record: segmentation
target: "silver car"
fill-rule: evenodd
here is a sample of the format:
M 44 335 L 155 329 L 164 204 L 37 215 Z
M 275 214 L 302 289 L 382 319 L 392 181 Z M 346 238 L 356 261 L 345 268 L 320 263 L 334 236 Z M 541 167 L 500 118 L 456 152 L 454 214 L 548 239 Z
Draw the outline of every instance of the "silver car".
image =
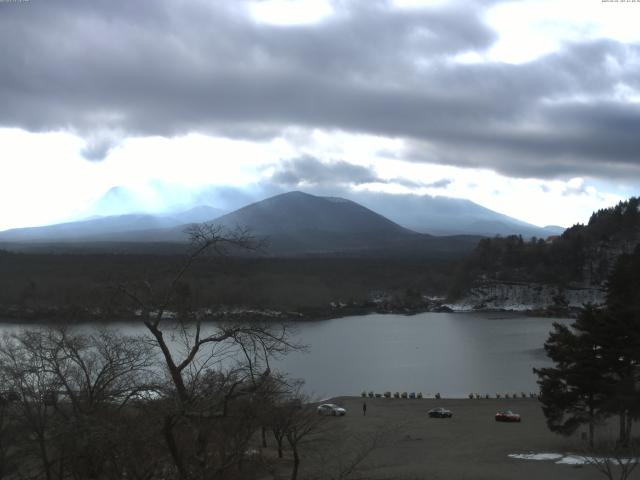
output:
M 342 408 L 337 405 L 328 403 L 326 404 L 322 404 L 317 407 L 317 411 L 319 415 L 343 416 L 346 414 L 346 409 Z

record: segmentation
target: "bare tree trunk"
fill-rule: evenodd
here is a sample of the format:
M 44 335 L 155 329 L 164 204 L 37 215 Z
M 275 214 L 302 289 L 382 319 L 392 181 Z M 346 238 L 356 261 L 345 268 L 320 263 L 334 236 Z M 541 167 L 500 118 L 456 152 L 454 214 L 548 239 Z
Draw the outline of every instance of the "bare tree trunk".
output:
M 594 436 L 595 422 L 594 409 L 591 401 L 590 400 L 589 413 L 589 445 L 592 449 L 594 445 Z
M 282 459 L 283 457 L 283 447 L 284 435 L 277 434 L 276 431 L 273 431 L 273 435 L 276 441 L 277 445 L 278 454 L 278 458 Z
M 163 354 L 167 368 L 168 369 L 180 400 L 183 405 L 188 402 L 188 394 L 180 371 L 178 367 L 175 363 L 161 331 L 154 325 L 145 321 L 145 325 L 154 336 Z
M 283 443 L 282 439 L 278 439 L 277 444 L 278 442 L 278 458 L 282 459 L 283 457 Z
M 168 415 L 164 417 L 163 434 L 168 448 L 175 465 L 179 473 L 181 479 L 186 480 L 189 478 L 187 474 L 174 437 L 173 434 L 173 418 Z
M 43 464 L 46 480 L 52 480 L 51 469 L 48 456 L 45 440 L 40 434 L 38 440 L 39 447 L 41 454 L 41 459 Z
M 291 480 L 297 480 L 297 476 L 300 462 L 300 460 L 297 447 L 296 445 L 292 445 L 293 456 L 294 462 L 292 473 Z
M 624 447 L 628 446 L 629 442 L 628 431 L 628 421 L 629 413 L 626 409 L 621 409 L 619 416 L 619 441 L 620 445 Z

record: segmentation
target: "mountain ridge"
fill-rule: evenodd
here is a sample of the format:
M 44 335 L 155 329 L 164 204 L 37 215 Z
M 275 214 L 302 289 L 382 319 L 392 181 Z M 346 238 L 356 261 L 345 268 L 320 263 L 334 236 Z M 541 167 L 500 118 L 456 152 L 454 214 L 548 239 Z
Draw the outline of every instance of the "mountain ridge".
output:
M 248 205 L 228 214 L 219 217 L 211 222 L 230 230 L 239 226 L 250 230 L 252 235 L 268 239 L 270 255 L 345 254 L 368 254 L 376 252 L 383 254 L 406 255 L 439 252 L 469 252 L 480 238 L 476 236 L 436 237 L 412 231 L 353 201 L 337 197 L 325 197 L 294 191 L 274 196 Z M 152 228 L 145 228 L 145 221 L 154 222 L 156 217 L 134 216 L 111 217 L 54 226 L 0 233 L 0 241 L 8 242 L 26 238 L 33 242 L 55 241 L 96 242 L 142 243 L 184 243 L 188 241 L 186 230 L 193 222 L 178 225 L 162 224 L 152 224 Z M 98 227 L 119 221 L 127 227 L 117 231 Z M 77 232 L 86 224 L 94 226 L 81 235 Z M 45 235 L 60 230 L 58 237 Z
M 189 237 L 183 232 L 193 223 L 212 222 L 229 229 L 241 226 L 251 231 L 253 235 L 269 238 L 272 254 L 290 255 L 338 252 L 406 251 L 447 250 L 467 252 L 470 243 L 490 233 L 507 236 L 517 229 L 529 236 L 545 237 L 558 232 L 545 230 L 487 209 L 468 200 L 411 195 L 361 194 L 365 204 L 334 195 L 314 195 L 300 191 L 292 191 L 279 194 L 254 202 L 228 213 L 209 206 L 200 205 L 181 212 L 161 215 L 142 213 L 97 217 L 47 226 L 7 230 L 0 233 L 0 242 L 9 243 L 98 243 L 118 242 L 122 244 L 141 243 L 186 243 Z M 448 250 L 439 238 L 431 234 L 435 232 L 457 237 Z M 107 194 L 128 197 L 126 190 L 112 188 Z M 406 226 L 412 221 L 417 224 L 415 229 Z M 392 214 L 392 218 L 380 212 Z M 458 228 L 450 227 L 457 222 Z

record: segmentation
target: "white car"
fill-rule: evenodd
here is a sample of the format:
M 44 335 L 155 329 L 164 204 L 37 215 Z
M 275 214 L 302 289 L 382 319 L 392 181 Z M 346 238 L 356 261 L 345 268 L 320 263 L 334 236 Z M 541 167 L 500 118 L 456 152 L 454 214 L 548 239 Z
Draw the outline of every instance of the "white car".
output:
M 334 404 L 322 404 L 317 407 L 317 411 L 319 415 L 343 416 L 346 414 L 346 409 Z

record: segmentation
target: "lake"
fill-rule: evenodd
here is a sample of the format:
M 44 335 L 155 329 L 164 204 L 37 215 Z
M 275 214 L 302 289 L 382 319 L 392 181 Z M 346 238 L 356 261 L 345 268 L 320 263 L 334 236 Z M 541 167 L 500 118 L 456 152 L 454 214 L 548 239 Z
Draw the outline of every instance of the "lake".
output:
M 531 368 L 551 365 L 542 347 L 555 321 L 570 324 L 571 320 L 530 317 L 505 313 L 484 313 L 426 313 L 409 316 L 387 314 L 383 315 L 376 314 L 341 318 L 299 325 L 300 340 L 310 345 L 311 353 L 290 355 L 280 363 L 282 369 L 306 380 L 307 389 L 320 397 L 358 394 L 363 390 L 378 392 L 391 391 L 412 391 L 433 394 L 437 392 L 449 397 L 462 397 L 473 391 L 481 394 L 537 392 L 536 378 Z
M 542 347 L 555 321 L 570 324 L 571 320 L 530 317 L 518 314 L 483 313 L 426 313 L 409 316 L 390 314 L 372 314 L 297 324 L 296 336 L 300 342 L 310 346 L 307 353 L 296 352 L 273 364 L 276 368 L 289 374 L 293 377 L 306 379 L 306 392 L 318 398 L 341 395 L 358 395 L 363 390 L 376 392 L 393 391 L 421 392 L 432 395 L 438 392 L 447 397 L 465 397 L 471 392 L 483 394 L 534 392 L 538 390 L 532 368 L 550 365 Z M 111 325 L 126 334 L 140 334 L 146 332 L 142 325 L 133 323 Z M 5 331 L 20 329 L 21 325 L 5 324 L 1 328 Z M 81 329 L 92 328 L 84 324 Z

